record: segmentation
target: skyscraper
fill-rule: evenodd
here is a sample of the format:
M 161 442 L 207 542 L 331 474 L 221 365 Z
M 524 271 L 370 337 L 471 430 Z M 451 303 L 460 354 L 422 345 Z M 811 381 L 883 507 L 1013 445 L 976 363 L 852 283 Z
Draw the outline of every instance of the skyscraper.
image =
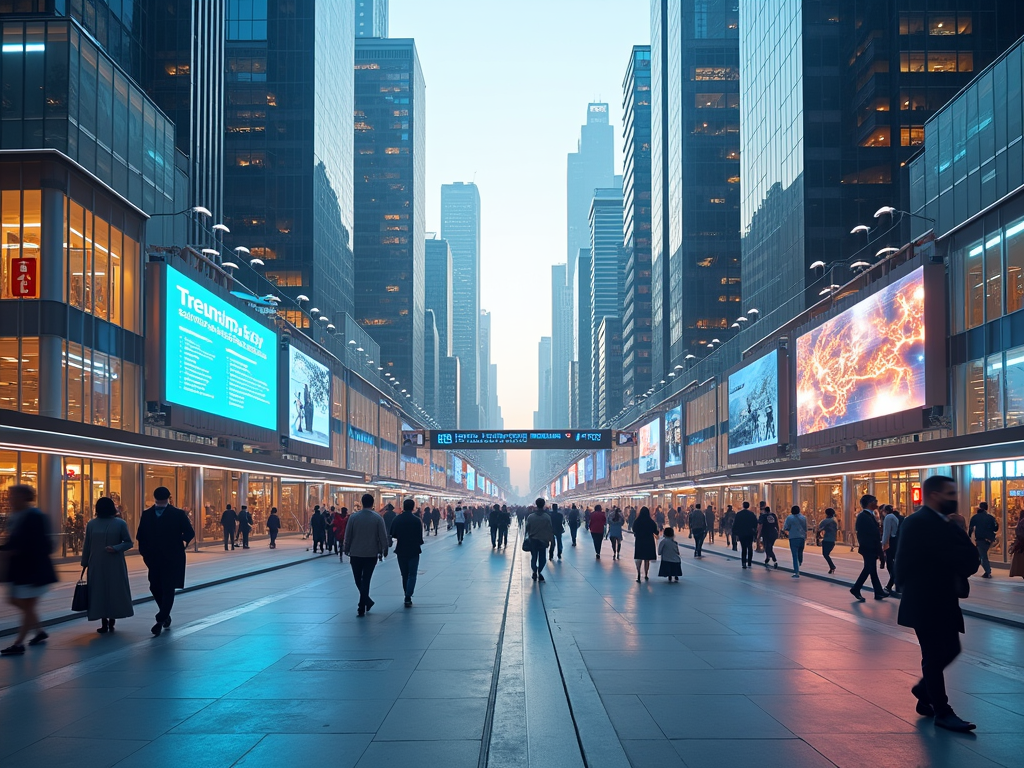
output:
M 434 312 L 439 338 L 439 357 L 445 357 L 452 354 L 453 273 L 452 258 L 448 241 L 440 239 L 428 239 L 425 244 L 425 307 Z
M 923 143 L 923 123 L 1024 32 L 1024 7 L 1013 0 L 920 0 L 856 0 L 852 2 L 831 2 L 740 5 L 740 61 L 744 74 L 741 97 L 743 201 L 741 214 L 743 307 L 756 308 L 776 326 L 818 300 L 831 284 L 844 284 L 851 276 L 849 263 L 859 260 L 873 262 L 881 246 L 904 245 L 910 234 L 906 221 L 896 222 L 889 235 L 867 241 L 863 233 L 850 234 L 855 225 L 892 224 L 873 215 L 882 205 L 908 210 L 909 193 L 901 168 Z M 966 186 L 980 196 L 981 180 Z M 824 270 L 810 268 L 817 260 L 827 264 Z M 983 119 L 964 114 L 963 120 Z
M 567 264 L 557 264 L 552 266 L 551 279 L 552 305 L 551 365 L 551 403 L 548 427 L 563 428 L 569 424 L 569 365 L 573 357 L 573 288 L 567 282 Z
M 439 356 L 440 340 L 434 311 L 428 308 L 425 312 L 424 321 L 424 393 L 423 408 L 436 419 L 437 415 L 438 395 L 440 379 L 440 368 L 441 360 Z
M 355 0 L 355 31 L 356 37 L 386 38 L 388 34 L 389 22 L 389 0 Z
M 422 402 L 424 373 L 423 342 L 425 263 L 425 85 L 414 39 L 357 38 L 355 60 L 355 222 L 355 318 L 380 345 L 382 365 L 397 378 L 416 402 Z
M 464 429 L 480 428 L 480 372 L 479 353 L 481 210 L 479 190 L 474 183 L 455 182 L 441 186 L 441 237 L 449 242 L 452 254 L 453 274 L 452 353 L 460 358 L 461 376 L 460 427 Z
M 312 0 L 266 0 L 262 2 L 229 3 L 226 50 L 225 222 L 232 232 L 224 237 L 227 247 L 243 246 L 264 263 L 265 276 L 292 298 L 303 294 L 341 329 L 341 316 L 353 313 L 353 162 L 350 114 L 354 100 L 352 78 L 338 76 L 352 67 L 354 50 L 352 0 L 344 0 L 328 9 Z M 297 311 L 289 318 L 301 327 L 305 318 Z
M 614 167 L 614 131 L 609 122 L 608 103 L 589 103 L 586 123 L 581 128 L 577 152 L 569 153 L 567 159 L 567 285 L 573 286 L 575 276 L 574 265 L 579 249 L 590 247 L 589 212 L 595 189 L 612 187 L 615 174 Z
M 551 365 L 552 353 L 552 338 L 546 336 L 541 338 L 538 347 L 538 408 L 536 412 L 533 425 L 535 429 L 542 429 L 552 427 L 551 414 L 552 369 Z
M 487 310 L 481 310 L 479 324 L 479 343 L 480 399 L 479 403 L 482 415 L 482 420 L 480 424 L 481 429 L 494 429 L 492 421 L 494 415 L 489 407 L 491 400 L 494 395 L 490 390 L 489 371 L 491 363 L 490 347 L 491 343 L 491 316 Z
M 589 284 L 590 306 L 589 318 L 591 344 L 591 398 L 592 408 L 590 426 L 604 426 L 598 417 L 599 405 L 598 392 L 605 386 L 602 378 L 600 357 L 598 351 L 601 340 L 598 331 L 604 318 L 621 319 L 622 311 L 623 275 L 623 201 L 621 186 L 595 190 L 590 213 L 591 249 Z M 621 325 L 616 325 L 614 331 L 617 342 L 620 368 L 616 376 L 619 385 L 608 390 L 609 394 L 615 393 L 621 397 Z M 617 407 L 611 414 L 619 413 Z M 608 346 L 612 341 L 609 333 Z
M 651 386 L 651 212 L 652 200 L 651 177 L 651 46 L 633 46 L 623 85 L 623 128 L 624 152 L 623 197 L 624 261 L 623 310 L 622 321 L 623 405 L 631 404 Z M 611 414 L 619 413 L 616 407 Z
M 597 330 L 595 348 L 596 370 L 595 404 L 595 424 L 600 427 L 608 426 L 610 420 L 620 412 L 622 400 L 622 348 L 621 321 L 617 317 L 603 316 Z
M 593 346 L 592 320 L 593 310 L 591 291 L 591 248 L 583 248 L 578 251 L 575 263 L 575 281 L 573 301 L 574 359 L 575 366 L 571 366 L 570 385 L 571 390 L 570 399 L 571 405 L 570 419 L 572 428 L 587 428 L 592 426 Z
M 654 106 L 652 110 L 653 170 L 652 346 L 652 381 L 662 379 L 689 354 L 704 353 L 712 338 L 727 339 L 740 312 L 739 34 L 735 0 L 710 0 L 690 5 L 659 0 L 652 0 L 652 53 Z
M 452 355 L 439 359 L 439 386 L 437 398 L 437 413 L 436 418 L 443 429 L 460 429 L 458 403 L 460 399 L 460 360 Z

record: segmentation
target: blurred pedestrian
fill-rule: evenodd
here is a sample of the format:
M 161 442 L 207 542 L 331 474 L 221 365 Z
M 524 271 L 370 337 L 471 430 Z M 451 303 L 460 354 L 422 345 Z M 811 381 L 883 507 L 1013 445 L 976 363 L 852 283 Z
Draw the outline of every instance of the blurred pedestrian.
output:
M 721 525 L 722 532 L 725 537 L 727 546 L 731 545 L 732 551 L 737 551 L 737 544 L 735 536 L 733 534 L 733 528 L 736 516 L 736 512 L 730 503 L 722 518 Z
M 971 518 L 968 531 L 969 537 L 973 534 L 979 554 L 983 571 L 982 578 L 992 579 L 992 571 L 988 554 L 990 547 L 994 544 L 999 527 L 998 521 L 988 512 L 988 502 L 981 502 L 976 513 Z
M 863 561 L 862 570 L 850 592 L 860 603 L 865 600 L 860 591 L 869 577 L 877 600 L 885 599 L 888 595 L 883 588 L 877 572 L 877 564 L 882 556 L 880 528 L 873 512 L 879 507 L 875 496 L 866 493 L 860 500 L 862 508 L 856 519 L 856 531 L 859 548 Z
M 95 504 L 95 518 L 87 523 L 81 561 L 82 569 L 87 569 L 88 597 L 88 621 L 101 620 L 101 626 L 96 631 L 101 634 L 114 631 L 116 619 L 130 617 L 134 615 L 128 572 L 124 553 L 132 548 L 133 544 L 127 524 L 124 520 L 117 517 L 116 504 L 108 497 L 101 497 Z
M 431 521 L 435 537 L 438 535 L 438 530 L 441 517 L 441 511 L 438 507 L 434 507 L 431 513 Z
M 678 544 L 674 539 L 674 529 L 668 526 L 663 532 L 663 537 L 658 545 L 657 553 L 660 560 L 659 577 L 667 577 L 670 584 L 674 579 L 677 583 L 681 574 L 681 558 Z
M 821 538 L 821 545 L 822 555 L 829 567 L 828 574 L 833 574 L 836 569 L 835 564 L 831 558 L 831 554 L 835 547 L 837 542 L 838 526 L 835 509 L 830 507 L 825 510 L 825 517 L 818 525 L 817 530 Z
M 641 566 L 643 570 L 643 576 L 645 580 L 649 579 L 650 562 L 657 559 L 657 545 L 658 529 L 648 507 L 644 506 L 640 509 L 639 514 L 633 525 L 634 543 L 634 562 L 637 568 L 637 582 L 641 582 Z
M 889 592 L 898 591 L 897 582 L 897 575 L 895 558 L 898 547 L 898 537 L 901 518 L 897 510 L 891 505 L 884 505 L 885 516 L 882 521 L 882 542 L 883 556 L 890 575 L 885 590 Z
M 596 559 L 600 558 L 607 520 L 606 516 L 601 505 L 597 503 L 590 515 L 588 523 L 588 530 L 590 531 L 594 544 Z
M 498 538 L 498 549 L 507 550 L 508 533 L 511 523 L 511 515 L 508 510 L 506 505 L 501 505 L 499 517 Z
M 933 716 L 936 727 L 959 732 L 971 732 L 976 725 L 958 717 L 949 704 L 944 681 L 944 670 L 959 654 L 961 649 L 959 635 L 966 630 L 958 599 L 968 597 L 968 577 L 979 569 L 980 554 L 963 530 L 949 523 L 949 516 L 956 511 L 958 494 L 956 482 L 950 477 L 933 474 L 922 483 L 923 506 L 903 522 L 896 559 L 903 591 L 898 614 L 898 624 L 914 629 L 920 643 L 922 659 L 922 678 L 911 690 L 917 701 L 916 712 L 925 717 Z
M 694 558 L 702 558 L 702 548 L 705 537 L 707 533 L 707 518 L 700 504 L 696 504 L 694 508 L 689 514 L 688 519 L 688 523 L 695 546 L 694 553 Z
M 28 641 L 28 645 L 36 646 L 46 642 L 48 635 L 40 626 L 37 608 L 38 599 L 58 580 L 50 556 L 53 546 L 48 518 L 34 504 L 36 497 L 35 489 L 27 485 L 13 485 L 7 491 L 9 511 L 6 528 L 8 537 L 0 549 L 8 554 L 7 571 L 3 576 L 8 581 L 9 601 L 22 614 L 19 630 L 13 643 L 0 651 L 2 655 L 21 655 L 25 653 L 25 641 L 31 631 L 35 630 L 35 635 Z
M 281 526 L 281 521 L 276 507 L 272 507 L 269 515 L 266 524 L 270 539 L 269 547 L 272 549 L 276 548 L 276 542 Z
M 461 505 L 457 505 L 454 514 L 455 515 L 454 519 L 458 541 L 458 545 L 462 545 L 466 529 L 466 512 Z
M 343 544 L 349 518 L 348 509 L 343 506 L 335 516 L 332 524 L 335 534 L 335 539 L 338 544 L 339 562 L 343 564 L 344 558 Z
M 757 536 L 764 546 L 765 556 L 764 566 L 768 568 L 770 562 L 774 564 L 774 568 L 778 569 L 778 562 L 774 550 L 774 545 L 779 536 L 779 526 L 778 519 L 769 506 L 765 505 L 758 520 Z
M 498 545 L 498 534 L 501 511 L 500 504 L 494 504 L 491 509 L 488 516 L 488 524 L 490 531 L 492 546 L 492 550 L 496 550 Z
M 537 498 L 535 504 L 535 511 L 527 517 L 525 536 L 531 543 L 531 559 L 532 579 L 541 582 L 545 581 L 542 571 L 546 562 L 547 551 L 553 538 L 551 519 L 545 508 L 546 501 L 542 498 Z
M 310 527 L 313 543 L 313 552 L 316 553 L 319 547 L 320 552 L 324 554 L 326 537 L 326 526 L 323 514 L 321 513 L 320 506 L 316 504 L 313 514 L 310 519 Z
M 162 486 L 153 491 L 154 505 L 142 512 L 136 536 L 139 551 L 148 569 L 150 590 L 158 607 L 156 622 L 150 631 L 156 636 L 171 626 L 171 615 L 176 589 L 184 588 L 186 565 L 185 547 L 195 538 L 195 532 L 187 513 L 170 504 L 170 490 Z
M 238 531 L 241 537 L 243 549 L 249 549 L 249 537 L 253 524 L 253 518 L 246 505 L 243 505 L 238 514 Z
M 613 553 L 613 560 L 621 559 L 622 530 L 625 523 L 625 519 L 620 509 L 615 507 L 608 521 L 608 538 L 611 544 Z
M 705 510 L 706 527 L 708 543 L 712 544 L 714 543 L 716 519 L 716 513 L 712 504 L 709 504 Z
M 334 552 L 335 538 L 336 540 L 333 523 L 336 513 L 333 505 L 329 509 L 325 509 L 323 513 L 325 526 L 326 551 Z
M 553 503 L 549 514 L 552 522 L 552 541 L 549 550 L 548 560 L 554 560 L 557 548 L 557 556 L 560 561 L 562 559 L 563 549 L 562 537 L 564 532 L 564 515 L 559 511 L 557 503 Z
M 227 504 L 225 510 L 222 514 L 220 522 L 223 532 L 224 551 L 228 551 L 229 545 L 233 551 L 235 548 L 235 536 L 238 519 L 237 512 L 233 510 L 231 504 Z
M 572 505 L 567 515 L 567 520 L 571 536 L 572 546 L 577 547 L 577 532 L 581 524 L 581 516 L 579 511 L 575 504 Z
M 1012 556 L 1009 573 L 1010 577 L 1024 576 L 1024 515 L 1021 515 L 1016 526 L 1015 533 L 1015 541 L 1011 544 L 1009 552 Z

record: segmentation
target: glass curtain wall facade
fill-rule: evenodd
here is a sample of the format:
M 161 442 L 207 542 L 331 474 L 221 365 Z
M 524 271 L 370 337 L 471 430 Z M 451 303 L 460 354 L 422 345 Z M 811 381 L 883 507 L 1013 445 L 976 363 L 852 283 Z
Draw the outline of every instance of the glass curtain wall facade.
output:
M 651 209 L 652 255 L 651 310 L 652 316 L 651 375 L 653 382 L 666 376 L 669 347 L 668 298 L 668 250 L 669 246 L 668 217 L 668 123 L 667 118 L 669 81 L 667 67 L 668 26 L 669 0 L 651 0 L 651 91 L 652 95 L 651 116 L 651 169 L 652 205 Z
M 566 264 L 556 264 L 551 267 L 552 327 L 550 361 L 550 396 L 549 407 L 545 412 L 545 425 L 560 429 L 568 424 L 569 402 L 569 366 L 573 356 L 573 287 L 567 283 L 568 269 Z
M 590 323 L 591 353 L 591 396 L 592 410 L 589 423 L 599 427 L 605 423 L 599 417 L 601 406 L 600 392 L 604 384 L 601 372 L 600 338 L 599 329 L 604 318 L 621 319 L 623 290 L 623 201 L 621 188 L 596 189 L 590 212 L 591 248 L 589 287 L 590 308 L 586 321 Z M 616 377 L 618 383 L 609 394 L 621 393 L 621 365 Z M 621 364 L 621 324 L 617 331 L 620 359 Z M 618 409 L 607 415 L 616 415 Z
M 351 70 L 354 59 L 354 0 L 345 0 L 328 8 L 311 0 L 250 0 L 228 4 L 226 55 L 225 222 L 232 231 L 223 239 L 228 251 L 242 245 L 264 263 L 264 274 L 281 292 L 293 298 L 304 295 L 340 328 L 343 315 L 353 313 L 354 258 L 352 237 L 354 217 L 351 132 L 354 91 L 351 78 L 338 77 L 338 72 Z
M 623 139 L 624 159 L 623 182 L 624 271 L 622 329 L 623 364 L 623 405 L 632 403 L 651 386 L 651 195 L 651 46 L 634 46 L 623 84 Z M 611 408 L 612 415 L 618 412 L 619 407 Z
M 358 38 L 355 61 L 355 179 L 356 262 L 355 279 L 355 318 L 379 344 L 385 373 L 391 373 L 416 403 L 423 402 L 423 351 L 425 216 L 425 83 L 413 39 L 383 39 Z
M 461 373 L 460 427 L 464 429 L 483 428 L 480 418 L 482 404 L 483 370 L 479 357 L 480 343 L 480 309 L 481 203 L 478 187 L 472 183 L 457 182 L 441 186 L 441 237 L 449 242 L 452 258 L 452 345 L 450 354 L 459 357 Z

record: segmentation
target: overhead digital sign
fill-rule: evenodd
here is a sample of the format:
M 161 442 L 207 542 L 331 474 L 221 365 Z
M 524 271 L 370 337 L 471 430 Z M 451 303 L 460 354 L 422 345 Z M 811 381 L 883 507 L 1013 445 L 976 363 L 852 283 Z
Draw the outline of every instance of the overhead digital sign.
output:
M 164 397 L 168 402 L 275 431 L 278 427 L 277 333 L 174 269 L 166 268 L 165 303 Z
M 612 430 L 601 430 L 579 431 L 566 430 L 562 431 L 435 431 L 431 433 L 431 448 L 445 450 L 459 448 L 510 450 L 510 449 L 543 450 L 590 449 L 612 447 Z
M 926 406 L 925 331 L 925 270 L 921 267 L 797 339 L 797 413 L 798 435 L 805 435 L 878 417 L 891 415 Z
M 288 433 L 290 439 L 330 448 L 330 425 L 331 373 L 330 369 L 291 345 L 289 349 L 289 384 Z
M 728 376 L 729 441 L 728 448 L 730 454 L 779 444 L 779 350 L 774 350 Z
M 666 412 L 665 417 L 665 440 L 666 450 L 664 464 L 666 468 L 680 466 L 683 460 L 682 447 L 683 436 L 682 431 L 682 409 L 681 405 Z
M 641 427 L 638 431 L 639 453 L 639 473 L 644 474 L 660 471 L 661 466 L 660 421 L 656 419 Z

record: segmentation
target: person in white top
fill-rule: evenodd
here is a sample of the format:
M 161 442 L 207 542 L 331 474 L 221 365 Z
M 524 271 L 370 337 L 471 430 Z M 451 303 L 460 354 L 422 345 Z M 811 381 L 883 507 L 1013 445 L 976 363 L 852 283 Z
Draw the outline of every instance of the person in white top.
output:
M 466 527 L 466 514 L 464 509 L 460 504 L 455 508 L 454 517 L 458 540 L 458 544 L 462 545 Z

